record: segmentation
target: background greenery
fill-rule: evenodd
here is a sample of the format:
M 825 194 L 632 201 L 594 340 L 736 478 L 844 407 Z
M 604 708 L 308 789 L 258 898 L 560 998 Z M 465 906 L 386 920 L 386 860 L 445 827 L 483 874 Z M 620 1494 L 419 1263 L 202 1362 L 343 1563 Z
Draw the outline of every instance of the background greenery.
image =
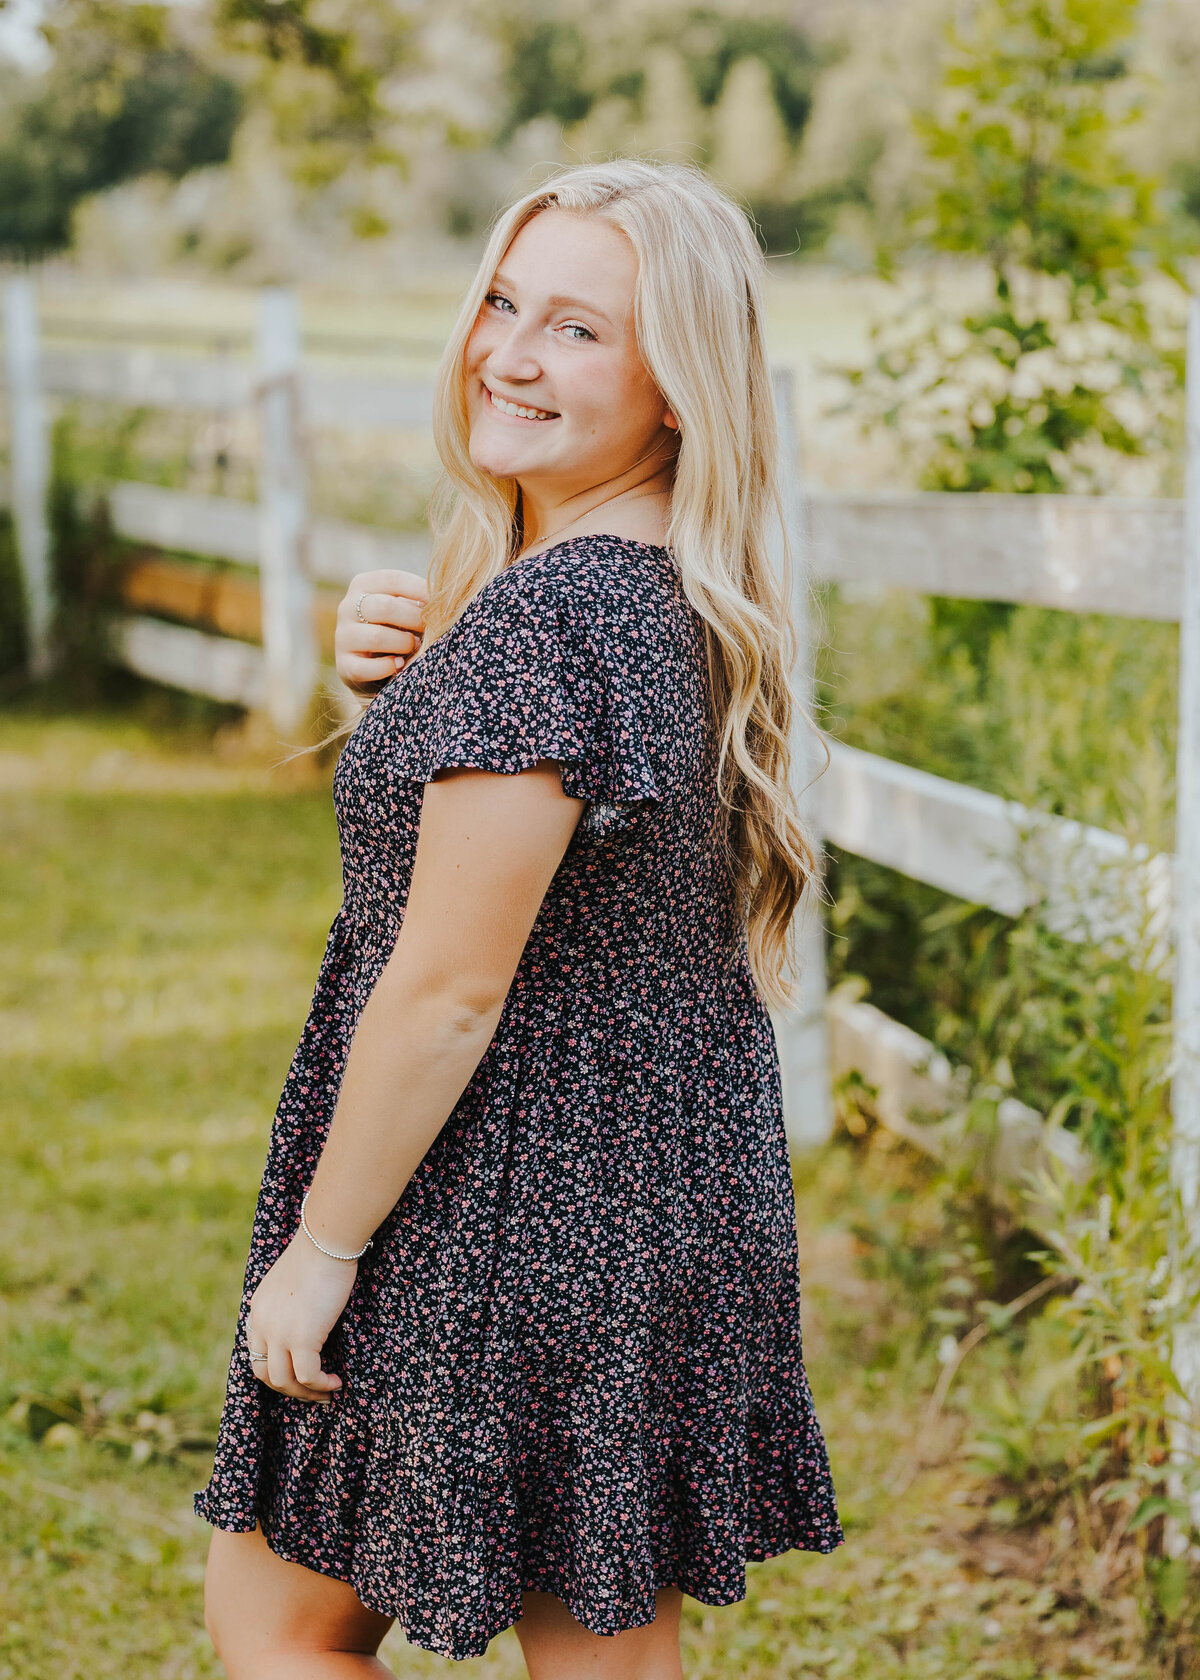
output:
M 38 77 L 11 72 L 0 118 L 0 243 L 45 267 L 58 312 L 81 276 L 143 272 L 303 280 L 311 323 L 386 327 L 388 347 L 361 351 L 374 371 L 427 374 L 454 308 L 456 280 L 495 204 L 539 162 L 630 147 L 696 157 L 750 206 L 770 253 L 820 252 L 835 268 L 825 315 L 815 270 L 771 263 L 771 358 L 826 340 L 804 407 L 808 472 L 952 491 L 1180 493 L 1184 271 L 1199 236 L 1198 14 L 1173 0 L 918 0 L 795 5 L 414 7 L 227 0 L 186 11 L 63 0 L 49 14 L 54 57 Z M 227 425 L 77 404 L 57 415 L 52 510 L 64 664 L 41 695 L 21 687 L 21 639 L 10 612 L 0 639 L 10 712 L 0 742 L 12 963 L 0 983 L 15 1113 L 2 1410 L 14 1617 L 3 1658 L 13 1675 L 213 1672 L 197 1613 L 203 1542 L 186 1496 L 206 1475 L 262 1145 L 338 889 L 327 786 L 268 777 L 233 714 L 145 688 L 106 666 L 95 605 L 117 553 L 78 487 L 127 476 L 224 494 L 253 494 L 253 438 Z M 876 1128 L 870 1088 L 845 1082 L 834 1146 L 797 1166 L 812 1373 L 833 1440 L 852 1545 L 828 1560 L 792 1556 L 755 1571 L 745 1608 L 687 1612 L 689 1674 L 1196 1675 L 1198 1581 L 1169 1545 L 1169 1520 L 1187 1523 L 1165 1460 L 1172 1326 L 1200 1308 L 1200 1259 L 1169 1182 L 1170 983 L 1144 937 L 1093 949 L 1029 913 L 1013 921 L 837 852 L 830 858 L 830 976 L 921 1032 L 968 1071 L 966 1160 L 935 1171 Z M 847 742 L 1169 851 L 1173 835 L 1177 633 L 1173 626 L 864 589 L 824 595 L 820 720 Z M 1013 1094 L 1080 1134 L 1095 1169 L 1033 1237 L 987 1195 L 988 1152 L 1002 1097 Z M 370 522 L 419 525 L 435 462 L 411 440 L 311 439 L 315 507 Z M 216 286 L 174 293 L 174 333 L 197 342 L 248 334 L 250 293 Z M 145 331 L 148 286 L 106 309 L 87 291 L 95 329 Z M 0 605 L 17 595 L 10 527 L 0 523 Z M 479 1668 L 520 1671 L 507 1634 Z M 340 268 L 376 297 L 319 290 Z M 423 282 L 410 274 L 418 247 L 441 253 Z M 438 1661 L 396 1652 L 405 1672 L 433 1672 Z
M 206 1481 L 267 1134 L 340 888 L 328 786 L 290 785 L 249 762 L 222 763 L 221 717 L 187 715 L 161 694 L 101 719 L 17 707 L 0 722 L 0 936 L 9 955 L 0 978 L 1 1051 L 11 1119 L 2 1142 L 7 1213 L 0 1248 L 5 1356 L 0 1371 L 0 1675 L 9 1680 L 189 1679 L 219 1673 L 202 1628 L 201 1583 L 208 1529 L 191 1513 L 191 1493 Z M 1070 1327 L 1051 1316 L 1019 1317 L 973 1352 L 941 1414 L 927 1419 L 942 1338 L 996 1281 L 971 1197 L 859 1117 L 827 1153 L 797 1164 L 807 1363 L 829 1433 L 849 1544 L 825 1559 L 794 1553 L 750 1569 L 747 1602 L 717 1610 L 687 1601 L 684 1652 L 689 1677 L 806 1680 L 815 1674 L 862 1680 L 1035 1680 L 1190 1673 L 1192 1629 L 1176 1604 L 1169 1624 L 1143 1589 L 1133 1542 L 1113 1548 L 1078 1454 L 1074 1387 L 1057 1379 L 1071 1351 Z M 462 1673 L 521 1674 L 516 1637 L 508 1632 Z M 384 1655 L 404 1675 L 445 1673 L 447 1665 L 393 1637 Z M 987 1442 L 998 1435 L 1008 1455 L 999 1478 Z
M 574 0 L 457 0 L 401 6 L 378 0 L 201 0 L 187 7 L 94 0 L 46 0 L 42 63 L 6 69 L 0 88 L 0 249 L 31 257 L 73 246 L 89 267 L 124 273 L 231 272 L 252 280 L 333 278 L 388 283 L 430 252 L 477 240 L 496 203 L 548 162 L 636 149 L 695 158 L 750 205 L 770 251 L 869 266 L 907 217 L 919 138 L 910 120 L 934 92 L 947 21 L 965 19 L 965 54 L 982 52 L 1026 112 L 1067 46 L 1081 72 L 1072 108 L 1050 111 L 1087 171 L 1089 131 L 1105 92 L 1138 92 L 1114 158 L 1163 182 L 1167 220 L 1194 231 L 1200 203 L 1200 119 L 1192 92 L 1200 56 L 1200 18 L 1189 0 L 1032 0 L 1023 9 L 1042 38 L 1042 53 L 1020 49 L 1006 64 L 1004 42 L 971 41 L 975 8 L 950 0 L 618 0 L 602 9 Z M 963 250 L 987 251 L 986 202 L 1003 198 L 1003 171 L 981 192 L 944 206 Z M 1069 194 L 1043 198 L 1070 216 Z M 998 161 L 994 134 L 974 134 Z M 1111 213 L 1123 217 L 1132 206 L 1118 194 Z

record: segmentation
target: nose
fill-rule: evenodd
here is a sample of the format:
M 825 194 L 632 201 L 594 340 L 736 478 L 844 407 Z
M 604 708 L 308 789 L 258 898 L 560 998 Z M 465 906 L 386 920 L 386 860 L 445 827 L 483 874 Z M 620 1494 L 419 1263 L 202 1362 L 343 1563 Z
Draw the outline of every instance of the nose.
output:
M 529 382 L 538 379 L 542 370 L 536 351 L 536 323 L 527 325 L 519 320 L 501 320 L 497 328 L 497 342 L 485 358 L 487 368 L 497 379 Z

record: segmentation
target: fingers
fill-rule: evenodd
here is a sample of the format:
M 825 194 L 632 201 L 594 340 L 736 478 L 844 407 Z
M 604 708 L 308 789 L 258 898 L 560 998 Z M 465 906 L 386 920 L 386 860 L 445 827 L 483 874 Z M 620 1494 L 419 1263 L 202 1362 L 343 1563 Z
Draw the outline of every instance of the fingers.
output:
M 362 593 L 367 592 L 396 597 L 409 597 L 423 604 L 428 602 L 428 581 L 419 574 L 396 569 L 380 569 L 356 574 L 351 580 L 347 589 L 347 597 L 353 602 Z
M 255 1375 L 267 1386 L 281 1393 L 318 1404 L 329 1405 L 331 1391 L 341 1387 L 341 1378 L 334 1373 L 322 1371 L 319 1350 L 305 1349 L 288 1350 L 282 1343 L 267 1345 L 267 1363 L 259 1361 L 252 1366 Z M 251 1345 L 262 1346 L 262 1342 L 255 1342 L 251 1334 Z
M 364 620 L 370 625 L 385 625 L 404 631 L 421 632 L 425 622 L 425 607 L 423 602 L 400 596 L 374 591 L 359 591 L 352 586 L 339 604 L 338 614 L 339 622 L 349 622 L 364 627 Z M 360 605 L 363 618 L 358 617 Z
M 338 608 L 334 642 L 336 672 L 344 684 L 361 692 L 369 692 L 397 673 L 420 648 L 428 596 L 427 581 L 416 574 L 395 570 L 364 572 L 353 578 Z
M 334 641 L 341 640 L 346 651 L 358 655 L 388 654 L 407 657 L 416 650 L 422 639 L 420 633 L 411 630 L 394 628 L 381 622 L 361 623 L 354 619 L 338 625 Z
M 341 1386 L 341 1380 L 336 1374 L 322 1369 L 319 1349 L 296 1348 L 291 1351 L 292 1368 L 297 1382 L 307 1393 L 327 1396 L 330 1391 Z
M 406 661 L 385 656 L 372 659 L 362 659 L 351 656 L 339 656 L 336 663 L 337 674 L 346 688 L 365 698 L 371 697 L 378 688 L 405 666 Z
M 339 655 L 336 664 L 337 675 L 349 689 L 370 692 L 403 668 L 405 661 L 387 656 L 372 658 L 363 658 L 347 655 Z
M 396 571 L 390 572 L 363 572 L 352 579 L 338 608 L 338 622 L 349 620 L 360 623 L 365 620 L 393 625 L 401 629 L 420 631 L 424 627 L 428 590 L 426 582 L 415 574 Z M 358 616 L 361 603 L 362 620 Z
M 335 666 L 340 679 L 349 686 L 362 686 L 377 685 L 403 668 L 420 644 L 417 638 L 409 638 L 412 646 L 393 650 L 375 650 L 368 646 L 361 646 L 351 633 L 340 630 L 335 634 Z M 371 627 L 356 626 L 360 631 Z M 394 637 L 400 633 L 389 632 Z
M 335 668 L 340 679 L 350 687 L 367 687 L 378 684 L 396 674 L 421 647 L 421 637 L 415 632 L 400 630 L 377 624 L 363 624 L 343 618 L 339 620 L 334 636 Z

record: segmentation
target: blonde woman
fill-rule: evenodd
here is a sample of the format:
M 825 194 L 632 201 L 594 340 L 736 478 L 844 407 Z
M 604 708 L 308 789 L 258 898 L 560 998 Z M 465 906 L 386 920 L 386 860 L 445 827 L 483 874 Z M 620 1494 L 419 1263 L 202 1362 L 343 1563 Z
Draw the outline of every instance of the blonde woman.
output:
M 333 783 L 346 886 L 268 1146 L 212 1478 L 194 1505 L 213 1526 L 205 1620 L 231 1680 L 340 1680 L 389 1672 L 375 1653 L 394 1621 L 414 1644 L 460 1661 L 514 1624 L 532 1680 L 679 1680 L 681 1595 L 719 1606 L 745 1598 L 745 1561 L 842 1542 L 826 1454 L 802 1363 L 795 1219 L 775 1044 L 764 1000 L 790 1001 L 795 981 L 789 924 L 813 864 L 787 785 L 793 626 L 766 548 L 777 504 L 775 420 L 762 336 L 761 254 L 745 213 L 692 167 L 625 159 L 564 170 L 500 214 L 444 355 L 434 417 L 444 476 L 434 501 L 429 599 L 397 600 L 394 576 L 360 579 L 343 612 L 342 668 L 375 694 L 342 750 Z

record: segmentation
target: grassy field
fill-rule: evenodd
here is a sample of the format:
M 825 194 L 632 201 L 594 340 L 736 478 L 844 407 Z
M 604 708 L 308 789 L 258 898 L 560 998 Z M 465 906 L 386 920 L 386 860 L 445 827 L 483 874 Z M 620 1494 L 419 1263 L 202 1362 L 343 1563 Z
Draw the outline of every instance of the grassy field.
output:
M 0 968 L 0 1050 L 5 1060 L 2 1374 L 0 1378 L 0 1680 L 184 1680 L 221 1673 L 202 1628 L 201 1585 L 209 1528 L 192 1514 L 191 1493 L 206 1482 L 267 1132 L 340 890 L 328 786 L 215 758 L 208 732 L 130 713 L 83 720 L 29 713 L 0 718 L 0 902 L 6 960 Z M 1092 1543 L 1086 1512 L 1056 1506 L 1052 1522 L 1018 1527 L 1005 1489 L 973 1471 L 962 1449 L 1006 1394 L 1053 1409 L 1042 1375 L 1054 1356 L 1052 1329 L 1039 1317 L 972 1354 L 943 1414 L 923 1424 L 942 1334 L 971 1252 L 969 1221 L 949 1190 L 884 1133 L 862 1130 L 796 1166 L 808 1367 L 829 1441 L 849 1542 L 825 1559 L 794 1553 L 750 1568 L 746 1602 L 717 1610 L 686 1600 L 684 1635 L 688 1680 L 740 1675 L 753 1680 L 1057 1680 L 1061 1676 L 1144 1677 L 1166 1672 L 1146 1653 L 1128 1555 Z M 509 1630 L 480 1659 L 454 1666 L 391 1636 L 382 1653 L 398 1675 L 521 1675 L 516 1635 Z

